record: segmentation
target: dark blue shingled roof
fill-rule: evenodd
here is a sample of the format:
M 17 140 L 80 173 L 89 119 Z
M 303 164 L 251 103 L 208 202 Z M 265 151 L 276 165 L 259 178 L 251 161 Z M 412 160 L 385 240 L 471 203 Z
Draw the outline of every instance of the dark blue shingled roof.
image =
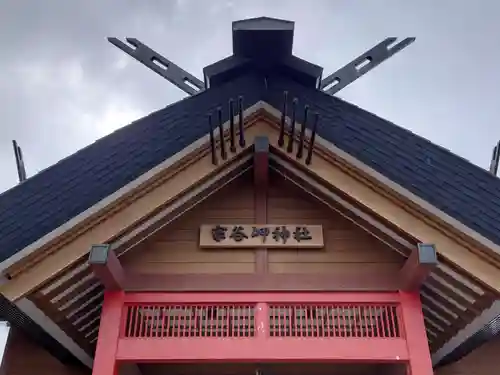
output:
M 0 260 L 4 260 L 21 249 L 64 223 L 184 148 L 207 133 L 206 113 L 220 106 L 227 108 L 228 99 L 243 95 L 246 108 L 260 100 L 264 100 L 281 109 L 284 89 L 289 91 L 289 98 L 298 97 L 300 104 L 308 104 L 322 115 L 318 134 L 361 161 L 491 240 L 500 244 L 500 180 L 482 169 L 444 149 L 410 132 L 340 99 L 332 97 L 316 89 L 304 86 L 290 79 L 273 76 L 262 77 L 257 72 L 237 77 L 231 81 L 180 101 L 147 116 L 105 137 L 0 195 Z

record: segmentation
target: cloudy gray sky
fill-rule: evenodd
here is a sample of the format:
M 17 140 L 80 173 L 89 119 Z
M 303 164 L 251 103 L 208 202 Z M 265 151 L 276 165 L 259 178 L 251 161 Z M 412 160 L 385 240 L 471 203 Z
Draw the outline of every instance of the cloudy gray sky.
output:
M 489 164 L 492 148 L 500 136 L 500 42 L 500 2 L 493 0 L 431 0 L 409 1 L 313 0 L 309 1 L 231 0 L 222 1 L 192 0 L 150 1 L 112 0 L 45 0 L 0 0 L 0 172 L 0 192 L 16 185 L 17 178 L 11 142 L 15 138 L 22 147 L 28 175 L 32 175 L 105 135 L 137 118 L 182 98 L 185 94 L 107 42 L 106 36 L 136 37 L 200 78 L 202 67 L 231 54 L 231 20 L 264 15 L 296 21 L 294 54 L 324 67 L 327 75 L 388 36 L 417 36 L 415 43 L 338 94 L 344 98 L 427 138 L 486 168 Z

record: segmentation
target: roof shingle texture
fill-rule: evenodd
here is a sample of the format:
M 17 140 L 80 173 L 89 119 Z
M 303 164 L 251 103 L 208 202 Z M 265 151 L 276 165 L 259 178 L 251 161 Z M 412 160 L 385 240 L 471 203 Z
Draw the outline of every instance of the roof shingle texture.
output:
M 454 154 L 400 127 L 346 102 L 282 77 L 263 77 L 256 74 L 249 74 L 238 78 L 220 87 L 212 88 L 192 97 L 187 98 L 136 121 L 110 134 L 0 195 L 0 261 L 4 260 L 31 243 L 42 237 L 205 135 L 208 131 L 206 115 L 221 105 L 226 122 L 228 100 L 243 95 L 245 108 L 263 100 L 281 109 L 284 89 L 289 92 L 289 98 L 297 97 L 301 105 L 308 104 L 322 116 L 318 134 L 338 147 L 494 242 L 500 244 L 500 179 Z

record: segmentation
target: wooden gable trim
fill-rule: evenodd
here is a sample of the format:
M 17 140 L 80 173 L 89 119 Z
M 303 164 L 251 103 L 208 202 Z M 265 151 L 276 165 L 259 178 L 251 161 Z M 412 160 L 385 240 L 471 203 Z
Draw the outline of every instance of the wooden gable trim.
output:
M 374 215 L 348 197 L 330 189 L 317 183 L 304 171 L 293 169 L 290 163 L 275 154 L 271 154 L 271 169 L 280 175 L 295 186 L 314 199 L 379 240 L 398 253 L 406 257 L 417 247 L 419 240 L 409 235 L 393 224 L 382 218 Z
M 338 166 L 347 173 L 355 176 L 374 188 L 381 194 L 395 200 L 407 210 L 432 226 L 436 227 L 470 250 L 487 259 L 491 262 L 500 267 L 500 244 L 495 243 L 427 202 L 352 156 L 316 134 L 315 141 L 315 152 L 321 154 L 325 159 Z M 273 127 L 279 128 L 281 111 L 267 103 L 263 103 L 263 108 Z M 311 131 L 306 129 L 306 138 L 310 137 Z M 301 124 L 297 123 L 296 127 L 300 128 Z
M 240 147 L 223 162 L 216 166 L 212 165 L 212 160 L 208 144 L 206 152 L 202 153 L 201 157 L 176 173 L 169 179 L 155 186 L 149 193 L 145 194 L 131 202 L 125 207 L 109 216 L 100 223 L 64 246 L 52 252 L 51 257 L 46 257 L 30 267 L 26 268 L 6 283 L 0 287 L 0 292 L 13 302 L 29 293 L 70 266 L 89 252 L 91 244 L 110 243 L 121 236 L 132 232 L 146 222 L 148 217 L 158 212 L 165 212 L 170 206 L 174 211 L 177 202 L 186 200 L 186 194 L 194 190 L 201 184 L 211 181 L 210 185 L 221 178 L 214 179 L 218 174 L 222 177 L 229 176 L 233 170 L 239 168 L 245 160 L 245 157 L 249 158 L 255 136 L 263 132 L 262 127 L 267 125 L 258 123 L 258 115 L 256 114 L 251 124 L 247 124 L 245 135 L 247 139 L 247 147 Z

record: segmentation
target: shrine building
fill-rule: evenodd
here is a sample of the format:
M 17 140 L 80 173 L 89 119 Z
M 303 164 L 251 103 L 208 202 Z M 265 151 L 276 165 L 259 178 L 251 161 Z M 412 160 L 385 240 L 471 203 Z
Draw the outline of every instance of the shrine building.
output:
M 500 181 L 497 176 L 498 149 L 490 170 L 485 170 L 425 139 L 337 97 L 335 93 L 398 52 L 410 54 L 414 38 L 388 38 L 326 78 L 321 67 L 292 54 L 294 22 L 263 17 L 232 23 L 232 55 L 205 67 L 200 80 L 134 38 L 108 41 L 187 93 L 188 97 L 131 123 L 0 194 L 0 314 L 11 326 L 0 373 L 4 375 L 300 375 L 487 375 L 498 373 L 500 305 Z

